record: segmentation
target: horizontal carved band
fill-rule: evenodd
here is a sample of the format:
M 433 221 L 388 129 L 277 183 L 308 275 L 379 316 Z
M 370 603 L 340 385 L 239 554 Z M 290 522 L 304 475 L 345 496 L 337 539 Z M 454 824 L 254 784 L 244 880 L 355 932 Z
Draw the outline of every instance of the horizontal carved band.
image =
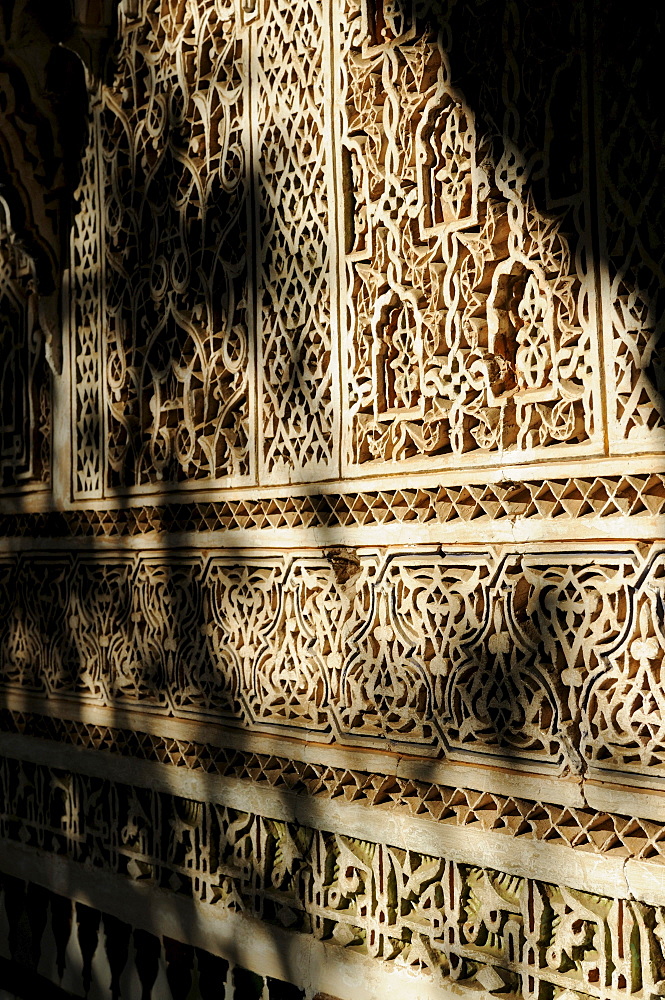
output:
M 379 526 L 394 523 L 423 524 L 486 524 L 503 520 L 519 519 L 552 522 L 659 516 L 665 506 L 665 474 L 641 474 L 624 476 L 582 477 L 428 488 L 379 489 L 357 492 L 235 499 L 193 503 L 176 502 L 130 507 L 110 507 L 103 510 L 81 509 L 43 513 L 0 514 L 0 534 L 4 536 L 48 537 L 85 536 L 105 537 L 133 536 L 156 532 L 234 531 L 252 529 Z
M 660 679 L 650 666 L 665 650 L 663 619 L 664 555 L 655 548 L 646 561 L 632 549 L 616 553 L 551 549 L 525 555 L 510 548 L 495 552 L 338 550 L 319 555 L 124 553 L 28 552 L 0 559 L 0 678 L 5 688 L 81 700 L 87 704 L 143 711 L 310 739 L 456 759 L 514 762 L 579 773 L 590 764 L 627 775 L 664 776 Z
M 148 733 L 0 709 L 0 752 L 9 754 L 9 748 L 22 759 L 52 763 L 63 756 L 63 768 L 70 754 L 79 750 L 106 751 L 101 755 L 78 757 L 77 766 L 84 775 L 94 762 L 94 775 L 111 776 L 129 766 L 134 776 L 139 768 L 159 764 L 192 778 L 228 779 L 246 785 L 245 794 L 254 800 L 262 789 L 272 790 L 286 798 L 295 794 L 311 804 L 302 806 L 320 812 L 326 802 L 351 803 L 368 808 L 366 828 L 382 826 L 388 814 L 416 818 L 472 833 L 497 834 L 525 843 L 542 842 L 550 846 L 578 848 L 585 855 L 605 855 L 615 858 L 629 858 L 665 864 L 665 831 L 661 824 L 642 819 L 642 813 L 610 813 L 587 806 L 576 807 L 549 803 L 544 792 L 538 801 L 516 791 L 513 795 L 392 774 L 382 774 L 329 762 L 302 761 L 283 756 L 154 735 Z M 179 780 L 174 773 L 163 780 L 175 791 Z M 639 810 L 638 796 L 633 795 L 629 805 Z M 31 736 L 55 745 L 32 744 Z
M 568 990 L 594 997 L 650 997 L 663 993 L 663 909 L 630 899 L 627 885 L 618 881 L 614 895 L 591 893 L 486 867 L 481 860 L 466 863 L 421 850 L 417 844 L 381 842 L 279 819 L 218 802 L 200 801 L 161 791 L 5 759 L 0 770 L 3 839 L 59 855 L 118 878 L 164 889 L 197 902 L 203 910 L 257 917 L 264 923 L 431 977 L 432 984 L 455 985 L 456 992 L 477 994 L 478 989 L 533 998 Z

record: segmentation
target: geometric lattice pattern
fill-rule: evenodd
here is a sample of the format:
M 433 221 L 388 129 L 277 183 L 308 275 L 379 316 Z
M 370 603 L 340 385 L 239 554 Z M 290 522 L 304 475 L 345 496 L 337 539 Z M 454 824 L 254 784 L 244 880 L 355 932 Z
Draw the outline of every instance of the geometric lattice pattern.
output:
M 583 61 L 529 56 L 544 25 L 542 4 L 512 26 L 499 52 L 491 39 L 501 20 L 471 5 L 463 22 L 453 3 L 430 9 L 413 0 L 398 5 L 339 0 L 330 12 L 311 0 L 287 8 L 272 0 L 251 0 L 242 8 L 200 2 L 178 12 L 164 4 L 122 8 L 114 71 L 94 94 L 90 142 L 77 200 L 72 317 L 76 340 L 75 496 L 82 498 L 131 491 L 303 483 L 345 476 L 387 476 L 406 470 L 446 470 L 464 484 L 468 468 L 579 460 L 660 447 L 660 385 L 657 264 L 640 229 L 624 266 L 596 267 L 592 256 L 599 220 L 589 200 L 588 135 L 569 136 L 565 165 L 552 108 L 572 99 L 571 116 L 583 118 L 586 80 Z M 562 52 L 584 46 L 583 18 L 576 5 L 570 26 L 557 19 Z M 609 175 L 627 173 L 614 134 L 604 146 Z M 490 71 L 507 82 L 498 103 L 476 77 Z M 543 105 L 544 131 L 534 108 L 520 114 L 519 103 L 527 92 Z M 608 204 L 624 205 L 621 192 L 608 188 Z M 615 210 L 607 210 L 608 225 L 622 226 Z M 643 166 L 653 180 L 658 167 Z
M 36 5 L 9 4 L 0 31 L 22 42 L 3 45 L 0 162 L 3 185 L 0 255 L 0 990 L 119 1000 L 439 1000 L 443 996 L 537 1000 L 651 1000 L 665 993 L 665 678 L 665 504 L 663 110 L 657 12 L 645 31 L 634 9 L 519 0 L 123 0 L 117 5 L 78 4 L 44 36 Z M 67 193 L 42 158 L 48 136 L 61 137 Z M 34 189 L 33 223 L 17 173 Z M 50 272 L 37 250 L 51 247 Z

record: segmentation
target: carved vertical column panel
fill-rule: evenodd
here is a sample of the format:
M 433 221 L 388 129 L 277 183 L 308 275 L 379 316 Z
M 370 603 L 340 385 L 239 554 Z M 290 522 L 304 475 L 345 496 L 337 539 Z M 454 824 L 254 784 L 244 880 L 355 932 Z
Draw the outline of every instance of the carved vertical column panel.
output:
M 103 251 L 101 205 L 99 186 L 99 93 L 91 94 L 90 126 L 87 143 L 82 159 L 81 177 L 74 198 L 74 214 L 70 245 L 71 292 L 70 313 L 70 367 L 72 387 L 71 419 L 71 442 L 72 495 L 93 498 L 102 496 L 105 458 L 103 404 L 105 379 L 102 364 L 102 295 Z
M 636 28 L 627 9 L 613 4 L 610 17 L 597 9 L 595 27 L 595 73 L 596 147 L 598 159 L 600 244 L 599 266 L 602 285 L 605 352 L 608 387 L 608 417 L 611 452 L 628 455 L 663 451 L 665 444 L 665 370 L 662 358 L 665 326 L 665 247 L 662 191 L 664 178 L 662 138 L 664 123 L 655 70 L 657 38 L 663 33 L 663 12 L 656 12 L 653 20 Z
M 266 0 L 264 16 L 256 30 L 253 61 L 254 161 L 257 226 L 257 319 L 259 338 L 262 482 L 302 480 L 334 477 L 337 469 L 337 310 L 335 234 L 336 225 L 333 174 L 330 8 L 326 0 L 296 0 L 292 5 Z
M 34 272 L 32 263 L 15 238 L 6 204 L 0 200 L 0 353 L 2 360 L 0 371 L 0 488 L 9 493 L 27 489 L 32 492 L 47 489 L 51 478 L 51 441 L 52 405 L 51 374 L 45 359 L 44 339 L 36 314 L 37 301 L 34 292 Z
M 74 240 L 81 275 L 76 295 L 79 310 L 103 302 L 94 330 L 99 342 L 91 349 L 85 340 L 83 316 L 74 315 L 74 327 L 81 342 L 74 350 L 79 367 L 90 366 L 91 393 L 102 391 L 79 421 L 79 452 L 94 452 L 95 420 L 101 426 L 103 491 L 153 490 L 157 484 L 198 483 L 237 484 L 252 480 L 251 446 L 253 349 L 247 276 L 248 202 L 246 51 L 235 5 L 210 3 L 201 5 L 148 4 L 135 14 L 121 9 L 120 41 L 112 63 L 113 80 L 102 87 L 100 108 L 93 120 L 100 184 L 100 205 L 81 204 L 77 219 L 87 229 Z M 89 481 L 85 492 L 91 495 L 102 486 Z M 101 229 L 95 243 L 95 217 Z

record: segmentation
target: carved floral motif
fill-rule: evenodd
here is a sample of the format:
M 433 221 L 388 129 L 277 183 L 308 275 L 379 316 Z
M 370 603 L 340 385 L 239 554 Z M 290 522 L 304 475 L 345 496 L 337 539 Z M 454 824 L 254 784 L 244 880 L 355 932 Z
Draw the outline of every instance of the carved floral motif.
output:
M 252 917 L 427 977 L 434 984 L 474 996 L 479 990 L 528 998 L 555 991 L 600 998 L 630 996 L 641 998 L 662 995 L 664 969 L 662 908 L 627 899 L 599 894 L 506 873 L 479 864 L 458 862 L 405 845 L 377 842 L 150 789 L 4 758 L 0 759 L 0 831 L 3 837 L 90 865 L 147 887 L 160 886 L 193 899 L 200 905 Z
M 43 552 L 2 559 L 0 642 L 3 686 L 128 708 L 148 705 L 163 713 L 256 728 L 320 740 L 468 759 L 517 759 L 580 772 L 584 760 L 630 773 L 662 774 L 660 709 L 663 698 L 657 664 L 664 648 L 661 555 L 643 560 L 630 550 L 600 559 L 595 551 L 564 552 L 553 549 L 528 554 L 409 552 L 368 550 L 348 555 L 263 556 L 127 554 L 107 558 Z

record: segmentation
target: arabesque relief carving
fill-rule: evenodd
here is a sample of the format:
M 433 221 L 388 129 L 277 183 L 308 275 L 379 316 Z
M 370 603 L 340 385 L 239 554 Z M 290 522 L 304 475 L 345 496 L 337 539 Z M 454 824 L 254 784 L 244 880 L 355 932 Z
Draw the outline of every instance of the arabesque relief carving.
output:
M 274 2 L 246 8 L 208 3 L 171 11 L 156 1 L 132 12 L 122 6 L 112 80 L 92 93 L 88 157 L 101 173 L 84 173 L 72 251 L 79 265 L 73 300 L 79 406 L 74 491 L 80 498 L 139 486 L 152 493 L 162 484 L 235 486 L 255 479 L 264 484 L 396 471 L 396 463 L 459 470 L 472 466 L 599 454 L 604 446 L 600 342 L 593 332 L 601 307 L 591 257 L 585 153 L 577 149 L 577 187 L 536 197 L 553 136 L 524 148 L 523 128 L 510 97 L 493 123 L 476 111 L 455 81 L 453 55 L 458 24 L 451 10 L 410 2 L 386 8 L 362 2 L 336 6 L 332 28 L 319 6 L 305 3 L 284 11 Z M 506 63 L 517 94 L 523 69 L 525 36 Z M 554 71 L 552 101 L 563 73 L 579 88 L 583 66 L 577 61 Z M 99 259 L 103 261 L 103 290 L 96 286 Z
M 101 150 L 106 329 L 104 367 L 107 384 L 107 481 L 110 486 L 246 476 L 249 468 L 247 374 L 252 362 L 247 326 L 247 153 L 243 124 L 248 100 L 243 43 L 235 32 L 233 4 L 209 3 L 161 9 L 161 4 L 148 5 L 144 19 L 127 21 L 111 84 L 103 88 L 98 116 Z
M 579 773 L 587 762 L 628 775 L 661 775 L 659 709 L 664 693 L 650 665 L 665 649 L 662 596 L 663 556 L 656 549 L 646 561 L 630 550 L 610 556 L 596 551 L 440 554 L 434 549 L 418 554 L 360 550 L 348 573 L 339 574 L 332 556 L 182 556 L 116 554 L 109 558 L 34 553 L 1 560 L 1 673 L 3 686 L 106 706 L 148 708 L 161 714 L 212 721 L 321 740 L 463 759 L 513 759 Z
M 434 1000 L 446 994 L 553 1000 L 652 1000 L 664 991 L 665 587 L 662 359 L 662 101 L 647 68 L 651 43 L 626 15 L 589 2 L 403 0 L 58 0 L 54 23 L 34 4 L 18 0 L 0 16 L 0 939 L 0 978 L 21 968 L 74 996 L 167 1000 Z
M 120 11 L 120 36 L 111 81 L 91 92 L 90 140 L 79 192 L 73 251 L 77 266 L 73 303 L 79 407 L 74 490 L 80 497 L 170 483 L 231 486 L 256 478 L 264 484 L 394 471 L 396 463 L 459 470 L 472 466 L 599 454 L 603 447 L 625 454 L 626 439 L 648 449 L 658 428 L 659 388 L 655 297 L 628 284 L 609 293 L 593 269 L 586 152 L 576 133 L 567 177 L 559 177 L 558 133 L 537 136 L 507 91 L 501 108 L 474 108 L 455 79 L 454 51 L 460 27 L 454 5 L 433 8 L 409 0 L 394 7 L 362 1 L 336 5 L 332 29 L 319 5 L 304 3 L 285 12 L 274 2 L 243 8 L 206 2 L 173 11 L 156 2 Z M 496 74 L 507 73 L 514 96 L 526 85 L 532 24 L 507 5 L 504 22 L 514 33 Z M 545 105 L 553 116 L 559 86 L 579 90 L 585 67 L 577 60 L 547 67 L 552 92 Z M 628 315 L 618 336 L 608 324 L 604 346 L 594 330 L 607 296 Z M 603 428 L 602 357 L 621 412 Z M 639 441 L 625 420 L 647 428 Z M 576 11 L 571 38 L 583 30 Z
M 545 215 L 529 194 L 530 168 L 509 135 L 504 133 L 505 153 L 494 163 L 492 144 L 452 79 L 445 14 L 433 19 L 424 4 L 408 3 L 393 5 L 348 2 L 340 10 L 343 55 L 341 75 L 345 106 L 343 131 L 347 217 L 346 242 L 350 428 L 347 461 L 356 464 L 395 462 L 431 455 L 451 456 L 456 468 L 474 456 L 496 453 L 513 458 L 565 443 L 579 444 L 593 440 L 597 427 L 596 349 L 589 327 L 593 319 L 592 284 L 554 215 Z
M 401 845 L 376 842 L 180 796 L 27 763 L 17 767 L 0 766 L 3 808 L 0 818 L 2 836 L 121 875 L 145 888 L 158 885 L 195 900 L 204 907 L 259 918 L 263 921 L 421 975 L 441 987 L 454 985 L 461 994 L 507 992 L 526 998 L 547 990 L 570 991 L 592 997 L 657 996 L 662 992 L 664 966 L 662 933 L 663 907 L 587 891 L 504 873 L 478 864 L 462 863 Z

